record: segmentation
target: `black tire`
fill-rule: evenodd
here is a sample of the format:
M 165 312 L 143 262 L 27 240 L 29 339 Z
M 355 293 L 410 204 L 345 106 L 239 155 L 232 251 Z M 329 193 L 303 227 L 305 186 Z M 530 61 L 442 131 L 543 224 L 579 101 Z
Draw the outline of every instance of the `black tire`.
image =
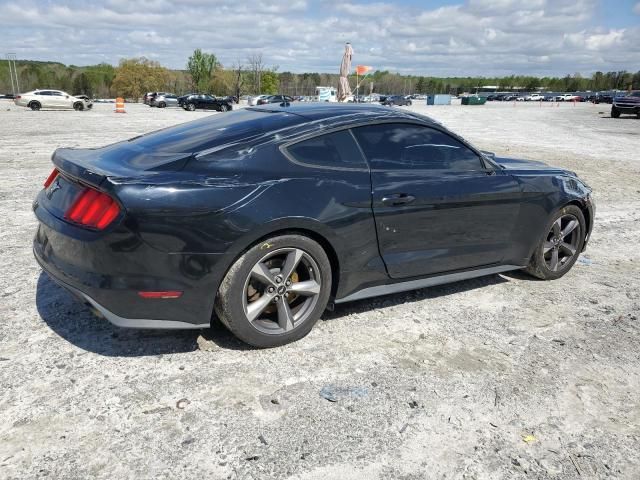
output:
M 227 105 L 223 104 L 222 103 L 219 107 L 219 111 L 224 113 L 224 111 L 225 113 L 228 109 Z
M 407 104 L 407 106 L 412 106 L 412 102 L 410 101 L 408 101 Z
M 33 111 L 38 111 L 41 109 L 41 105 L 40 103 L 36 101 L 32 101 L 29 105 L 30 109 Z
M 190 103 L 186 105 L 186 110 L 191 111 L 195 111 L 196 109 L 196 108 L 195 104 L 191 103 Z
M 544 280 L 554 280 L 559 278 L 566 274 L 576 262 L 583 247 L 586 234 L 586 222 L 582 211 L 576 205 L 567 205 L 553 214 L 545 227 L 544 233 L 542 234 L 531 258 L 529 266 L 524 270 L 529 274 L 537 278 Z M 553 232 L 554 224 L 560 220 L 561 223 L 565 218 L 569 223 L 574 219 L 578 222 L 577 231 L 575 234 L 576 226 L 569 235 L 575 235 L 571 242 L 564 243 L 562 240 L 546 252 L 544 249 L 550 245 L 554 245 Z M 562 255 L 567 255 L 559 260 L 557 255 L 555 261 L 559 264 L 556 270 L 551 269 L 545 255 L 553 254 L 554 248 Z M 575 253 L 570 256 L 559 245 L 568 245 L 575 248 Z
M 73 106 L 74 110 L 79 111 L 85 110 L 84 109 L 84 104 L 83 106 L 82 102 L 75 102 Z
M 164 108 L 166 107 L 166 103 L 162 102 L 161 101 L 158 105 L 159 108 Z
M 256 347 L 265 348 L 280 346 L 300 339 L 307 335 L 325 310 L 331 291 L 332 274 L 330 262 L 323 248 L 316 242 L 305 236 L 294 234 L 288 234 L 270 238 L 255 245 L 238 258 L 225 275 L 218 292 L 215 303 L 215 312 L 222 323 L 238 338 L 244 342 Z M 292 290 L 279 296 L 277 291 L 268 294 L 266 285 L 261 292 L 253 287 L 263 285 L 251 274 L 259 265 L 263 266 L 275 260 L 275 267 L 269 264 L 267 271 L 272 279 L 278 280 L 279 273 L 285 268 L 290 252 L 301 252 L 305 257 L 298 261 L 292 275 L 287 279 L 279 279 L 279 286 L 275 283 L 269 284 L 281 289 L 285 284 Z M 297 282 L 305 282 L 305 280 L 317 281 L 318 293 L 298 295 L 293 291 Z M 266 301 L 252 321 L 248 318 L 249 306 L 256 302 L 256 294 L 258 303 L 264 297 Z M 287 328 L 281 328 L 280 317 L 281 307 L 288 311 L 291 321 Z
M 614 106 L 612 106 L 611 113 L 611 117 L 614 118 L 619 118 L 621 114 L 621 112 Z

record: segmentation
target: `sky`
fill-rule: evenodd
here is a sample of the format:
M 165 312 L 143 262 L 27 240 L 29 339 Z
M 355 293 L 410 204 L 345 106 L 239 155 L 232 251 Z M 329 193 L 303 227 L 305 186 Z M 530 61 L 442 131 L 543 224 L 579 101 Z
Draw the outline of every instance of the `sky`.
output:
M 223 65 L 246 64 L 248 55 L 261 53 L 266 66 L 277 66 L 279 71 L 337 73 L 345 42 L 350 41 L 354 50 L 353 63 L 406 74 L 437 76 L 500 76 L 520 74 L 561 76 L 578 72 L 586 76 L 598 70 L 640 71 L 640 0 L 432 0 L 373 1 L 361 0 L 62 0 L 0 0 L 0 56 L 13 51 L 21 59 L 56 61 L 68 64 L 87 65 L 103 62 L 117 64 L 121 58 L 145 56 L 171 68 L 185 68 L 187 58 L 196 47 L 214 53 Z

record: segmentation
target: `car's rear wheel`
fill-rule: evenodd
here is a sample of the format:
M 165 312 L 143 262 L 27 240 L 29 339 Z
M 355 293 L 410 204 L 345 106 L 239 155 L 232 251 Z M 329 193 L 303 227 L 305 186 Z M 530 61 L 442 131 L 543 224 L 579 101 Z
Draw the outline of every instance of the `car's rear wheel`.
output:
M 35 101 L 34 101 L 30 103 L 29 106 L 33 111 L 37 111 L 41 109 L 41 105 L 39 102 Z
M 191 103 L 188 103 L 186 109 L 189 111 L 195 111 L 196 109 L 196 108 L 195 104 Z
M 267 239 L 254 246 L 245 253 L 232 265 L 222 282 L 216 298 L 215 310 L 222 323 L 241 340 L 253 346 L 264 348 L 279 346 L 298 340 L 308 334 L 325 309 L 330 295 L 332 278 L 330 262 L 323 248 L 316 242 L 302 235 L 283 235 Z
M 166 103 L 164 102 L 160 102 L 158 105 L 159 108 L 164 108 L 166 107 Z
M 621 114 L 619 110 L 614 106 L 612 106 L 611 113 L 611 117 L 614 118 L 619 118 Z
M 583 248 L 586 232 L 586 223 L 582 211 L 576 205 L 567 205 L 553 215 L 545 230 L 545 234 L 536 248 L 529 265 L 526 269 L 527 273 L 544 280 L 551 280 L 559 278 L 566 274 L 574 264 Z
M 75 102 L 73 106 L 74 110 L 78 111 L 82 111 L 84 108 L 83 104 L 80 102 Z

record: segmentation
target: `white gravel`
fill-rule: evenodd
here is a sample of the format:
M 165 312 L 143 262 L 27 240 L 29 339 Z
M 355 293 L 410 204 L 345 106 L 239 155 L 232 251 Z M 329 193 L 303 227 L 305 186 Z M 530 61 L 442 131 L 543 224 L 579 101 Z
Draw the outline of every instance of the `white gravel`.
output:
M 0 251 L 3 273 L 0 284 L 0 478 L 111 479 L 181 478 L 368 479 L 587 479 L 598 478 L 637 479 L 640 473 L 640 327 L 640 119 L 609 119 L 608 106 L 494 103 L 483 106 L 416 106 L 488 151 L 540 160 L 575 170 L 594 188 L 597 205 L 596 227 L 588 250 L 570 273 L 556 282 L 535 281 L 522 274 L 500 275 L 340 306 L 300 342 L 273 350 L 250 350 L 218 326 L 206 332 L 141 332 L 120 330 L 99 319 L 41 274 L 30 250 L 36 223 L 30 204 L 51 169 L 50 154 L 59 146 L 97 146 L 206 115 L 130 104 L 125 115 L 112 114 L 113 105 L 98 105 L 90 112 L 29 111 L 0 100 Z

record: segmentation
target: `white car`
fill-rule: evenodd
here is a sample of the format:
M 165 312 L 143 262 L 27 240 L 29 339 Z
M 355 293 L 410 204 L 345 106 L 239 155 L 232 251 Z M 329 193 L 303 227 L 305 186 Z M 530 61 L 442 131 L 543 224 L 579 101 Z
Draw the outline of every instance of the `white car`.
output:
M 248 105 L 250 106 L 254 106 L 258 105 L 258 101 L 261 99 L 263 99 L 269 96 L 270 95 L 260 95 L 256 96 L 253 96 L 248 98 Z
M 91 108 L 91 102 L 84 98 L 75 97 L 63 91 L 57 90 L 37 90 L 32 91 L 15 96 L 14 103 L 18 106 L 22 106 L 30 108 L 35 111 L 42 108 L 51 109 L 73 109 L 79 111 Z
M 534 93 L 536 94 L 531 94 L 525 97 L 525 100 L 528 101 L 542 101 L 544 98 L 544 96 L 540 94 Z
M 572 94 L 571 94 L 565 93 L 567 94 L 563 94 L 556 97 L 556 101 L 569 101 L 578 100 L 579 98 L 579 96 Z

